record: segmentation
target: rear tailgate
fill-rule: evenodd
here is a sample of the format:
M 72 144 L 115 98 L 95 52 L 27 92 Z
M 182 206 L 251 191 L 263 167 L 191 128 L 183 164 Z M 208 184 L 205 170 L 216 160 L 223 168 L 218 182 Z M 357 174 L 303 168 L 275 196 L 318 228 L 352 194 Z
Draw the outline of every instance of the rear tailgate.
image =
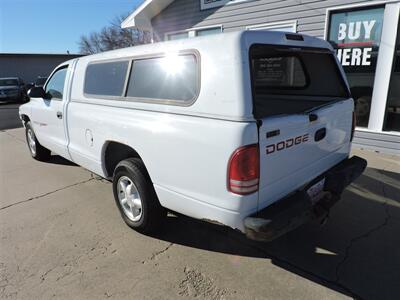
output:
M 253 93 L 254 113 L 259 122 L 260 170 L 259 209 L 269 205 L 303 186 L 336 164 L 349 156 L 353 109 L 353 101 L 350 97 L 347 86 L 341 74 L 333 54 L 327 49 L 305 49 L 259 45 L 250 50 Z
M 308 115 L 296 115 L 266 119 L 259 130 L 260 158 L 260 193 L 259 203 L 260 207 L 268 205 L 297 189 L 344 159 L 348 157 L 353 105 L 351 101 L 343 101 L 317 111 L 318 120 L 310 122 Z M 278 130 L 280 134 L 272 137 L 267 137 Z

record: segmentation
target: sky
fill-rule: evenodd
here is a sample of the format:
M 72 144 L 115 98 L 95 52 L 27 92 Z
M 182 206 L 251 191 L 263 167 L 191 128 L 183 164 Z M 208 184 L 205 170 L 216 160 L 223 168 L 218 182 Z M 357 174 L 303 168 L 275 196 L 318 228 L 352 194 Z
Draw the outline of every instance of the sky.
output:
M 117 16 L 131 12 L 144 1 L 142 0 L 0 0 L 0 53 L 68 53 L 79 53 L 78 41 L 81 35 L 87 35 L 94 31 L 99 31 L 105 26 L 109 25 Z

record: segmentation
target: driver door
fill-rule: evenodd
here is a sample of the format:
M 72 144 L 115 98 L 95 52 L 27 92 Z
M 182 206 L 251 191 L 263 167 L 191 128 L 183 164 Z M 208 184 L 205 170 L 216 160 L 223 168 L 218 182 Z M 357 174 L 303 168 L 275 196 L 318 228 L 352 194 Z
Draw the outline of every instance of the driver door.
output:
M 65 128 L 64 114 L 65 108 L 65 104 L 67 101 L 65 92 L 66 90 L 66 78 L 68 78 L 68 65 L 64 65 L 53 72 L 51 76 L 44 87 L 46 93 L 46 97 L 39 100 L 41 103 L 32 111 L 34 119 L 34 129 L 40 143 L 47 148 L 56 153 L 66 158 L 69 158 L 67 147 L 67 138 Z

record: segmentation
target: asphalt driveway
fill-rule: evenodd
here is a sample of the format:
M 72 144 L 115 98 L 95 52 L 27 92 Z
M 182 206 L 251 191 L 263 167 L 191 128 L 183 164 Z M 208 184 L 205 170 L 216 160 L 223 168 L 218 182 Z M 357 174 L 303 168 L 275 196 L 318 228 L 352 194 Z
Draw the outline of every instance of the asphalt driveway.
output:
M 341 202 L 333 209 L 328 223 L 322 227 L 311 223 L 269 244 L 258 243 L 247 240 L 232 230 L 182 217 L 169 216 L 164 232 L 152 237 L 142 235 L 128 228 L 121 219 L 113 200 L 110 183 L 57 156 L 46 164 L 32 160 L 25 144 L 23 129 L 0 131 L 0 298 L 9 299 L 135 299 L 338 299 L 350 297 L 369 299 L 399 299 L 400 292 L 400 157 L 357 150 L 357 154 L 369 159 L 369 168 L 344 194 Z

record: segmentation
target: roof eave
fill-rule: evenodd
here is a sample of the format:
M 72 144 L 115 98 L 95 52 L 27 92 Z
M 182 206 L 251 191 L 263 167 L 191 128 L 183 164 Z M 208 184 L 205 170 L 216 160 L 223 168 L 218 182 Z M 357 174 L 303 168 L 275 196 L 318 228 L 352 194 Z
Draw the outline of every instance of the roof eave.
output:
M 140 6 L 121 23 L 121 28 L 134 28 L 146 31 L 151 31 L 152 29 L 151 20 L 162 11 L 175 0 L 145 0 Z

